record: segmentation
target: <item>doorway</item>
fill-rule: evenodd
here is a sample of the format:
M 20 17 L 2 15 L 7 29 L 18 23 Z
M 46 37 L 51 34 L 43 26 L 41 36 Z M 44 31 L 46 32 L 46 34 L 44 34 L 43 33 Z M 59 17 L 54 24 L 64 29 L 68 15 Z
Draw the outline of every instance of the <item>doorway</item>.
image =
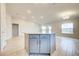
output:
M 15 37 L 19 36 L 19 24 L 12 24 L 12 36 Z

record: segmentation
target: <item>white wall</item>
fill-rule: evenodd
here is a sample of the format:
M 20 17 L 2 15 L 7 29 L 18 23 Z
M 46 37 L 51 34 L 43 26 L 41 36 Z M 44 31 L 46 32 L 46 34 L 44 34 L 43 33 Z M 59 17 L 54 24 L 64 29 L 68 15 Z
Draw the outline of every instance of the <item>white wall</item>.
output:
M 6 41 L 6 8 L 5 4 L 2 4 L 1 2 L 1 51 L 3 51 L 3 49 L 6 44 L 5 39 Z
M 14 19 L 13 18 L 12 23 L 17 24 L 19 24 L 19 35 L 22 39 L 24 37 L 24 33 L 36 33 L 40 32 L 40 31 L 39 27 L 40 29 L 39 25 L 28 21 L 25 21 L 21 19 Z
M 25 39 L 24 41 L 25 37 L 25 33 L 36 33 L 40 32 L 40 31 L 39 27 L 40 29 L 39 25 L 28 21 L 25 21 L 21 19 L 12 19 L 12 23 L 15 24 L 19 24 L 19 37 L 21 42 L 19 47 L 22 48 L 24 48 L 25 44 Z
M 6 36 L 6 40 L 13 38 L 12 37 L 12 21 L 11 16 L 7 14 L 6 19 L 6 31 L 7 35 Z
M 1 50 L 3 50 L 3 46 L 4 47 L 6 43 L 5 44 L 6 34 L 6 29 L 5 31 L 6 27 L 6 13 L 5 15 L 6 11 L 6 7 L 5 4 L 1 4 Z M 3 43 L 4 43 L 4 44 L 3 45 Z

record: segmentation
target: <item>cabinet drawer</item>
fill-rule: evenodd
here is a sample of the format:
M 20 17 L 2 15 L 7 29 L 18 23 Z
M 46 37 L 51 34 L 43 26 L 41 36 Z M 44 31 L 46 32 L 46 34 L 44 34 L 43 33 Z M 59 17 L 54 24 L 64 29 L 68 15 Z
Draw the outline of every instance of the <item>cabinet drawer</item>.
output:
M 37 34 L 30 34 L 29 37 L 29 39 L 39 39 L 39 35 Z
M 46 34 L 41 34 L 40 37 L 40 39 L 49 39 L 50 35 Z

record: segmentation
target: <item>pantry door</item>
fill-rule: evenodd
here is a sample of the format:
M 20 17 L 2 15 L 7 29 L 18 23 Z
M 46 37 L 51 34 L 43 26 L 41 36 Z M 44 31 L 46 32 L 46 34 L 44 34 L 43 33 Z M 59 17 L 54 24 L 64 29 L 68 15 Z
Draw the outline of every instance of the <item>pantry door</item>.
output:
M 15 37 L 19 36 L 19 25 L 17 24 L 12 24 L 12 36 Z

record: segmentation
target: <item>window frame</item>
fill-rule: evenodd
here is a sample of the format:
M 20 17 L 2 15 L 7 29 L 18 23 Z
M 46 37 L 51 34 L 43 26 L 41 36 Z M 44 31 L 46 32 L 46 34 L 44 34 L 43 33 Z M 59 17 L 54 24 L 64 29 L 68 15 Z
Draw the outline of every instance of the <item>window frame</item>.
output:
M 52 33 L 51 29 L 52 31 L 52 27 L 50 26 L 46 26 L 42 25 L 41 28 L 41 33 Z
M 74 34 L 74 23 L 71 22 L 67 23 L 62 23 L 61 26 L 61 33 L 64 34 Z M 62 25 L 66 25 L 68 26 L 69 25 L 69 23 L 73 24 L 72 25 L 72 27 L 70 27 L 72 30 L 72 32 L 66 32 L 62 30 L 64 29 L 68 29 L 66 30 L 70 29 L 66 27 L 67 28 L 63 28 Z M 68 25 L 67 25 L 67 24 L 68 24 Z

